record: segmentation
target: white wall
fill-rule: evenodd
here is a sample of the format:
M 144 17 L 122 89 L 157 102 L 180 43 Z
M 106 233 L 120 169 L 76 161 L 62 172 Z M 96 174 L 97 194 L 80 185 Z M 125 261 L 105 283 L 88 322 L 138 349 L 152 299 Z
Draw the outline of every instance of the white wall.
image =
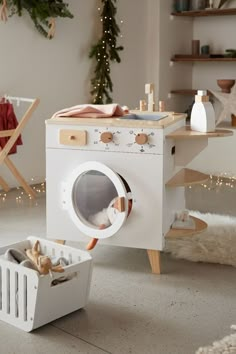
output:
M 42 102 L 25 129 L 23 135 L 24 146 L 18 148 L 18 153 L 11 158 L 28 182 L 32 177 L 37 182 L 45 179 L 45 121 L 56 111 L 62 108 L 76 104 L 90 102 L 90 84 L 92 61 L 87 58 L 91 45 L 96 42 L 99 33 L 97 8 L 101 2 L 94 0 L 68 0 L 69 8 L 74 15 L 74 19 L 57 19 L 56 34 L 54 39 L 48 40 L 41 36 L 35 29 L 27 14 L 20 18 L 14 15 L 6 24 L 0 23 L 1 56 L 0 63 L 0 94 L 6 94 L 27 97 L 39 97 Z M 144 87 L 148 71 L 146 64 L 147 47 L 149 44 L 147 40 L 148 31 L 148 14 L 151 6 L 155 4 L 155 0 L 121 0 L 117 1 L 118 13 L 117 19 L 125 22 L 121 26 L 123 37 L 120 42 L 126 48 L 121 54 L 122 63 L 114 65 L 112 72 L 114 87 L 114 101 L 134 108 L 142 97 L 144 93 Z M 1 166 L 0 173 L 12 186 L 17 186 L 16 182 L 5 167 Z M 26 106 L 21 105 L 20 111 L 16 108 L 15 112 L 19 118 Z
M 193 26 L 192 21 L 187 18 L 180 18 L 171 16 L 173 0 L 162 0 L 160 3 L 160 21 L 159 25 L 160 47 L 160 54 L 158 59 L 159 63 L 160 76 L 159 85 L 159 99 L 166 101 L 166 109 L 176 111 L 183 112 L 183 109 L 186 108 L 186 97 L 182 97 L 178 95 L 172 95 L 170 99 L 167 97 L 171 90 L 182 88 L 189 88 L 192 84 L 192 67 L 185 63 L 170 65 L 171 58 L 176 54 L 184 53 L 188 53 L 191 47 L 191 42 L 193 34 Z
M 229 16 L 198 18 L 194 20 L 194 39 L 200 39 L 201 45 L 209 44 L 213 53 L 221 53 L 230 48 L 236 48 L 235 24 L 236 18 L 235 16 Z M 229 138 L 221 138 L 209 139 L 208 147 L 198 156 L 193 161 L 189 166 L 191 168 L 210 173 L 216 174 L 224 172 L 228 174 L 232 173 L 236 175 L 236 161 L 235 152 L 236 136 L 234 133 L 234 136 Z M 211 62 L 207 63 L 195 63 L 193 67 L 193 88 L 220 90 L 216 82 L 217 79 L 236 79 L 236 63 L 214 63 Z M 222 106 L 216 101 L 215 105 L 216 115 L 218 115 Z M 231 0 L 229 3 L 230 7 L 236 7 L 236 0 Z M 226 120 L 230 121 L 230 115 Z

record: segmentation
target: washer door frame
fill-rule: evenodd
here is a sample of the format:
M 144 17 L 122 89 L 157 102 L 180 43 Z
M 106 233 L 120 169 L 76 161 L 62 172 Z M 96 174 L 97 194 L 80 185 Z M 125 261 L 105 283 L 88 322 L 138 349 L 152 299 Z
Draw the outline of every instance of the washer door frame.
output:
M 69 178 L 66 183 L 67 185 L 65 193 L 67 208 L 66 208 L 70 216 L 74 223 L 78 227 L 78 231 L 80 231 L 86 235 L 93 238 L 103 239 L 108 238 L 113 236 L 121 229 L 125 222 L 128 216 L 128 197 L 125 185 L 119 175 L 110 168 L 104 164 L 96 161 L 90 161 L 83 163 L 73 170 Z M 75 210 L 73 200 L 73 193 L 74 185 L 78 178 L 91 170 L 100 172 L 110 179 L 116 189 L 119 198 L 124 198 L 124 211 L 118 213 L 115 222 L 111 225 L 105 229 L 101 230 L 95 226 L 91 227 L 89 223 L 85 224 L 85 222 L 81 220 Z

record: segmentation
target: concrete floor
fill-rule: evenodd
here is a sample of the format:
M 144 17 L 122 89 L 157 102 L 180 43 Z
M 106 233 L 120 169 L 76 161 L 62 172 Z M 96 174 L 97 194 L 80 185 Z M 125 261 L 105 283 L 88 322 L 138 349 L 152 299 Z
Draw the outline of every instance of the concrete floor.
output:
M 236 269 L 229 266 L 193 263 L 185 261 L 171 259 L 169 255 L 163 254 L 162 259 L 163 274 L 159 276 L 151 274 L 146 252 L 142 250 L 102 246 L 98 245 L 92 253 L 94 261 L 94 266 L 91 290 L 89 303 L 85 309 L 80 310 L 38 329 L 31 333 L 27 333 L 0 321 L 0 354 L 19 354 L 28 352 L 36 354 L 46 353 L 67 354 L 81 353 L 96 354 L 108 353 L 117 354 L 194 354 L 198 347 L 208 345 L 230 333 L 230 325 L 236 324 L 236 308 L 235 304 L 236 292 L 235 281 Z M 45 237 L 45 193 L 39 193 L 36 201 L 29 201 L 23 195 L 21 203 L 15 199 L 20 193 L 16 190 L 8 193 L 4 203 L 0 197 L 0 246 L 23 239 L 30 235 Z M 73 243 L 68 243 L 76 247 L 83 246 Z

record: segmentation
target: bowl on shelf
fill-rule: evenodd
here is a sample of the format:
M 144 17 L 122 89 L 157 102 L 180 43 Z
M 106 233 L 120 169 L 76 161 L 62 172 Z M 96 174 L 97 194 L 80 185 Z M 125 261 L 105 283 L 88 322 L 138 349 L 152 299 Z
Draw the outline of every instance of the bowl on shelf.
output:
M 217 82 L 218 86 L 221 88 L 222 92 L 226 93 L 230 93 L 231 92 L 231 88 L 234 86 L 235 82 L 235 80 L 229 79 L 218 79 Z

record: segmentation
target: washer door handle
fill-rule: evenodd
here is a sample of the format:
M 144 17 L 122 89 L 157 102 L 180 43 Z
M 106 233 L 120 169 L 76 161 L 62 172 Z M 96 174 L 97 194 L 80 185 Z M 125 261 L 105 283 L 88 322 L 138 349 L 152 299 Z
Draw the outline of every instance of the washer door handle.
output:
M 125 197 L 118 197 L 115 202 L 114 201 L 113 207 L 119 211 L 120 212 L 124 212 L 125 210 Z

